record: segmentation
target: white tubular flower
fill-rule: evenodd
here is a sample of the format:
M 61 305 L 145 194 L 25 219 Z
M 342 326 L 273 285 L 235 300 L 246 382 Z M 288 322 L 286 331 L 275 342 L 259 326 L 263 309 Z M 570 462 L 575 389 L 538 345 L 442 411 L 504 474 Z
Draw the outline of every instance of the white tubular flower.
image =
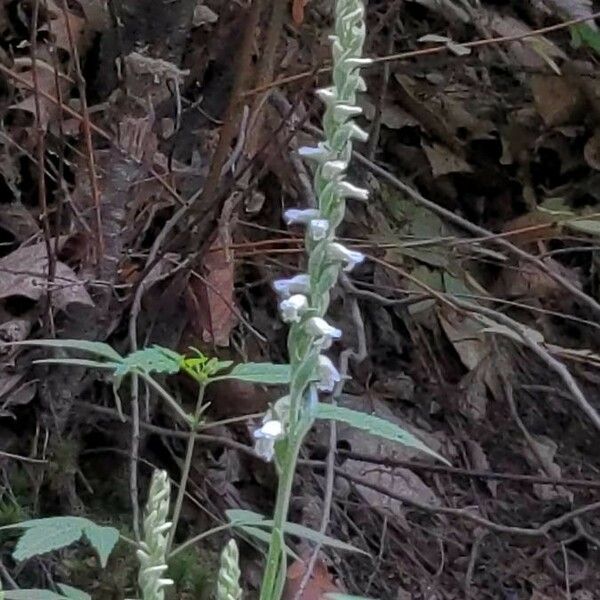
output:
M 322 168 L 322 175 L 327 179 L 333 179 L 339 176 L 345 171 L 348 166 L 348 162 L 341 160 L 336 160 L 323 163 Z
M 367 200 L 369 196 L 368 190 L 361 188 L 350 183 L 346 181 L 341 181 L 337 183 L 337 189 L 341 196 L 348 198 L 352 198 L 360 200 Z
M 295 294 L 281 301 L 279 306 L 282 320 L 287 323 L 295 322 L 299 322 L 303 313 L 305 312 L 309 305 L 307 296 L 301 294 Z
M 354 105 L 338 104 L 333 108 L 334 118 L 338 121 L 343 121 L 349 118 L 362 114 L 362 108 Z
M 320 213 L 318 209 L 308 209 L 289 209 L 284 212 L 283 217 L 284 220 L 287 225 L 294 224 L 305 224 L 309 223 L 313 219 L 320 217 Z
M 315 219 L 310 222 L 308 229 L 310 237 L 314 241 L 320 241 L 326 238 L 330 227 L 330 222 L 326 219 Z
M 330 325 L 321 317 L 311 317 L 306 323 L 306 331 L 310 334 L 318 338 L 320 342 L 328 348 L 332 340 L 341 338 L 342 334 L 341 330 Z
M 298 154 L 304 158 L 311 159 L 321 163 L 331 159 L 333 155 L 331 150 L 324 145 L 321 141 L 316 147 L 300 147 L 298 150 Z
M 255 444 L 254 448 L 256 453 L 264 460 L 269 462 L 273 459 L 275 442 L 282 438 L 284 435 L 284 427 L 282 421 L 275 419 L 269 419 L 264 421 L 261 427 L 254 431 L 253 436 L 255 440 Z
M 300 274 L 288 279 L 282 279 L 273 281 L 273 286 L 277 294 L 284 298 L 288 298 L 295 294 L 302 294 L 307 295 L 310 291 L 310 277 L 306 274 Z
M 333 241 L 328 247 L 328 254 L 331 259 L 339 261 L 345 264 L 343 271 L 351 271 L 356 265 L 362 263 L 366 257 L 360 252 L 350 250 L 341 244 Z
M 321 99 L 323 103 L 328 104 L 334 104 L 338 98 L 338 94 L 336 89 L 331 87 L 321 88 L 315 91 L 317 96 Z
M 341 379 L 341 375 L 330 359 L 324 355 L 320 355 L 318 359 L 318 372 L 319 380 L 317 384 L 317 389 L 321 391 L 330 392 L 334 390 L 335 386 Z

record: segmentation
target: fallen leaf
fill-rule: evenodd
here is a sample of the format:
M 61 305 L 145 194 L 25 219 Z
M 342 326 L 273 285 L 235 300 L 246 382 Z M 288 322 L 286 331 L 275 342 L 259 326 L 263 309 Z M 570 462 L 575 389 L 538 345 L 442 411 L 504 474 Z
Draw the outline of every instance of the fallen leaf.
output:
M 588 165 L 595 170 L 600 171 L 600 130 L 597 130 L 589 139 L 586 143 L 584 149 L 584 157 Z
M 285 586 L 282 598 L 285 600 L 294 600 L 298 597 L 298 600 L 322 600 L 324 595 L 329 592 L 340 592 L 342 591 L 334 582 L 325 563 L 321 559 L 317 559 L 312 573 L 301 595 L 298 596 L 303 579 L 305 575 L 309 558 L 307 554 L 303 559 L 297 560 L 288 567 Z
M 307 5 L 309 0 L 293 0 L 292 9 L 292 14 L 295 25 L 301 25 L 304 20 L 304 10 Z
M 229 338 L 231 330 L 237 321 L 232 309 L 235 303 L 234 292 L 234 276 L 235 264 L 232 252 L 224 248 L 223 232 L 219 232 L 213 242 L 203 261 L 203 265 L 206 275 L 200 278 L 196 277 L 190 281 L 187 298 L 188 310 L 193 327 L 204 342 L 211 342 L 218 346 L 229 347 Z
M 530 83 L 536 109 L 546 125 L 550 127 L 559 126 L 576 121 L 584 109 L 585 105 L 584 95 L 578 85 L 564 76 L 533 74 Z
M 467 449 L 471 464 L 473 469 L 483 472 L 490 472 L 491 470 L 489 462 L 484 450 L 480 444 L 473 440 L 466 440 Z M 493 497 L 496 498 L 497 494 L 498 482 L 491 479 L 484 479 L 485 483 Z
M 48 259 L 45 243 L 41 242 L 30 246 L 23 246 L 6 256 L 0 259 L 0 299 L 16 296 L 23 296 L 35 301 L 39 300 L 46 295 L 48 286 Z M 77 276 L 74 271 L 62 262 L 56 262 L 54 278 L 52 285 L 52 299 L 54 306 L 65 311 L 69 305 L 75 303 L 90 306 L 94 304 L 83 283 Z
M 472 168 L 464 159 L 441 144 L 434 144 L 430 146 L 424 143 L 423 148 L 432 169 L 432 173 L 435 178 L 452 173 L 457 173 L 472 172 Z

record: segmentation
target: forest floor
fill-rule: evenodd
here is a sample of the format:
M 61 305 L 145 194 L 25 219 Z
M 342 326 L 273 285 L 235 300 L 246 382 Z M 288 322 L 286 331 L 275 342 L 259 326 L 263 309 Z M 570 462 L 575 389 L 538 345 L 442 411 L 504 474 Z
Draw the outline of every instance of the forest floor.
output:
M 359 548 L 362 554 L 323 548 L 303 600 L 313 600 L 329 589 L 389 600 L 495 599 L 510 600 L 600 600 L 600 41 L 590 0 L 370 0 L 365 55 L 379 58 L 363 72 L 369 88 L 359 99 L 369 142 L 357 145 L 349 179 L 369 189 L 369 202 L 350 202 L 340 236 L 369 257 L 332 294 L 331 321 L 346 333 L 334 351 L 351 356 L 342 405 L 386 418 L 411 431 L 452 464 L 448 468 L 415 451 L 343 426 L 317 426 L 302 452 L 289 519 L 319 531 L 328 508 L 327 534 Z M 272 280 L 303 270 L 302 231 L 285 229 L 282 211 L 314 202 L 311 173 L 296 151 L 319 140 L 321 107 L 313 90 L 328 83 L 333 0 L 2 0 L 0 10 L 0 340 L 9 343 L 38 338 L 75 338 L 109 343 L 122 354 L 155 344 L 185 353 L 192 347 L 224 360 L 286 362 L 286 327 L 279 321 Z M 119 418 L 109 378 L 93 369 L 32 364 L 48 352 L 4 344 L 0 350 L 0 525 L 38 516 L 81 515 L 131 531 L 131 424 Z M 240 508 L 270 514 L 275 488 L 275 471 L 252 452 L 252 432 L 261 414 L 282 390 L 224 381 L 209 387 L 205 440 L 196 446 L 179 536 L 181 541 L 224 522 L 226 509 Z M 49 587 L 58 579 L 86 589 L 98 600 L 135 596 L 136 559 L 121 545 L 103 572 L 85 546 L 17 563 L 11 558 L 12 538 L 2 538 L 0 576 L 22 587 Z M 164 468 L 178 481 L 185 449 L 177 419 L 148 389 L 124 381 L 119 392 L 126 416 L 140 403 L 139 500 L 143 504 L 152 465 Z M 209 598 L 225 534 L 209 537 L 171 564 L 175 598 Z M 253 598 L 260 583 L 263 557 L 261 545 L 242 543 L 243 586 Z M 162 380 L 190 413 L 195 392 L 182 377 Z M 286 600 L 295 598 L 304 563 L 289 568 Z M 311 543 L 290 537 L 290 546 L 305 559 L 313 550 Z M 326 469 L 332 439 L 336 448 L 335 470 Z

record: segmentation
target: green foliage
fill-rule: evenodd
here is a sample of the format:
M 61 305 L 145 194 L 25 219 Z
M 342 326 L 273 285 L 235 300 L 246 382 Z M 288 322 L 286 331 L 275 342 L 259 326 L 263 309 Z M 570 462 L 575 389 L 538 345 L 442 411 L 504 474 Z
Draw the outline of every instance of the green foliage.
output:
M 586 23 L 579 23 L 570 27 L 571 37 L 571 44 L 574 48 L 578 48 L 582 46 L 588 47 L 593 50 L 598 54 L 600 54 L 600 32 L 592 28 Z
M 245 363 L 236 365 L 229 373 L 216 377 L 212 380 L 229 379 L 233 379 L 250 382 L 277 385 L 282 385 L 290 382 L 291 370 L 289 365 L 266 363 Z
M 169 567 L 166 575 L 173 580 L 177 591 L 178 597 L 183 598 L 188 596 L 198 600 L 208 597 L 214 585 L 215 575 L 214 570 L 210 566 L 215 558 L 208 556 L 203 556 L 194 548 L 189 548 L 181 552 L 173 555 L 169 558 Z
M 13 525 L 5 526 L 1 529 L 23 528 L 25 532 L 20 538 L 13 552 L 14 559 L 20 561 L 55 550 L 63 548 L 85 537 L 96 551 L 99 556 L 102 567 L 105 567 L 110 553 L 114 547 L 119 537 L 118 531 L 112 527 L 99 526 L 84 517 L 65 516 L 30 520 Z
M 298 524 L 286 522 L 283 527 L 284 533 L 307 539 L 313 542 L 341 550 L 363 553 L 363 551 L 349 544 L 328 536 L 324 535 L 319 532 Z M 273 521 L 258 513 L 248 510 L 234 509 L 226 510 L 226 515 L 234 527 L 238 527 L 243 530 L 252 535 L 256 528 L 261 528 L 272 529 L 273 525 Z
M 332 420 L 341 422 L 376 436 L 418 449 L 430 455 L 449 465 L 448 461 L 433 451 L 417 438 L 415 436 L 391 422 L 376 416 L 335 405 L 319 403 L 317 404 L 315 414 L 316 418 Z
M 209 379 L 221 371 L 232 366 L 234 361 L 221 361 L 216 358 L 211 358 L 206 356 L 199 350 L 195 348 L 190 348 L 195 352 L 195 356 L 188 357 L 184 357 L 181 362 L 181 366 L 185 372 L 200 383 L 206 382 Z

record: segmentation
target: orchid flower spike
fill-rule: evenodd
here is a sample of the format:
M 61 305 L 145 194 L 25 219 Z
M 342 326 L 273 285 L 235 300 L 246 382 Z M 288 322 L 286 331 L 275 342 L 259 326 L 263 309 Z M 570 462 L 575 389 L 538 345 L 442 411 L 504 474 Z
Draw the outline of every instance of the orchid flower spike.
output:
M 320 241 L 326 238 L 330 227 L 330 222 L 326 219 L 314 219 L 310 221 L 308 229 L 310 236 L 313 241 Z

